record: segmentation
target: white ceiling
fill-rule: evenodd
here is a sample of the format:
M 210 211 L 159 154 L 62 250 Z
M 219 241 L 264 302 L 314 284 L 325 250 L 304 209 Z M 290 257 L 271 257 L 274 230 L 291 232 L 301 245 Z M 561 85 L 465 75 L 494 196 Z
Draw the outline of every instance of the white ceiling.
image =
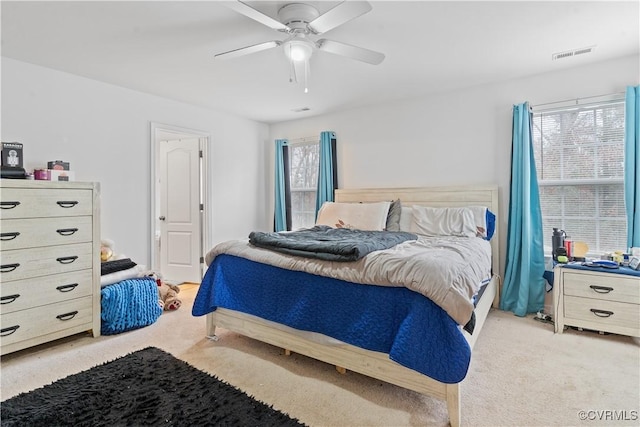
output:
M 2 56 L 48 67 L 171 99 L 241 115 L 259 121 L 271 123 L 516 78 L 637 54 L 640 50 L 640 1 L 533 1 L 372 1 L 372 11 L 326 33 L 322 37 L 386 53 L 386 60 L 376 66 L 324 52 L 315 52 L 310 63 L 309 93 L 305 94 L 301 84 L 289 83 L 289 65 L 281 47 L 233 59 L 214 59 L 214 54 L 270 40 L 284 40 L 284 35 L 232 10 L 220 1 L 121 1 L 21 2 L 1 1 Z M 292 2 L 252 1 L 246 3 L 276 19 L 280 6 Z M 594 45 L 594 53 L 553 61 L 551 54 Z M 313 2 L 321 13 L 340 3 L 335 1 Z M 291 111 L 308 106 L 308 112 Z

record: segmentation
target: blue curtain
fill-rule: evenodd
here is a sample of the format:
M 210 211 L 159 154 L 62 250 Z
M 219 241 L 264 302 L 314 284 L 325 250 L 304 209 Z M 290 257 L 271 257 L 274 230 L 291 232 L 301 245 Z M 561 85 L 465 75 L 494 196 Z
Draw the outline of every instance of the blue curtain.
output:
M 288 142 L 286 139 L 277 139 L 275 142 L 275 207 L 274 230 L 277 231 L 287 231 L 287 217 L 286 194 L 286 182 L 288 178 L 287 174 L 285 172 L 284 152 Z
M 520 317 L 544 309 L 545 280 L 543 276 L 545 268 L 544 259 L 542 219 L 532 140 L 531 114 L 528 102 L 513 107 L 512 166 L 507 241 L 506 269 L 500 304 L 501 309 L 511 311 Z
M 334 191 L 337 187 L 336 170 L 336 155 L 335 150 L 336 138 L 334 132 L 324 131 L 320 133 L 319 154 L 319 168 L 317 192 L 316 203 L 316 218 L 319 210 L 323 203 L 327 201 L 334 201 Z
M 625 101 L 625 173 L 624 177 L 625 197 L 625 202 L 627 218 L 627 242 L 629 247 L 640 247 L 640 86 L 634 87 L 627 87 Z

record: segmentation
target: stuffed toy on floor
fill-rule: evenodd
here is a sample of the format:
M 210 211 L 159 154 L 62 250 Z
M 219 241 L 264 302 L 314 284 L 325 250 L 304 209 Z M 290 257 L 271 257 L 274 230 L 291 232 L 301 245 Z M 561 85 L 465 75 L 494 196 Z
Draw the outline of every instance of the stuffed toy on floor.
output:
M 162 308 L 169 311 L 173 310 L 177 310 L 181 306 L 182 302 L 177 295 L 180 291 L 180 288 L 178 286 L 169 284 L 165 282 L 160 279 L 156 279 L 156 283 L 158 284 L 159 299 L 159 303 Z

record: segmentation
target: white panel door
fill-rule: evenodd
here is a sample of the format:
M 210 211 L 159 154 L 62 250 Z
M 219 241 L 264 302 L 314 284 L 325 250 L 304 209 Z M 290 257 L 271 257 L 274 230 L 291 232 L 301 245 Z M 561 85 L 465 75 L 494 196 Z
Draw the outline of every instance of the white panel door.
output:
M 201 279 L 200 259 L 201 255 L 200 204 L 200 169 L 199 142 L 198 138 L 194 138 L 160 142 L 160 232 L 160 269 L 164 279 L 173 283 L 192 282 L 199 283 Z

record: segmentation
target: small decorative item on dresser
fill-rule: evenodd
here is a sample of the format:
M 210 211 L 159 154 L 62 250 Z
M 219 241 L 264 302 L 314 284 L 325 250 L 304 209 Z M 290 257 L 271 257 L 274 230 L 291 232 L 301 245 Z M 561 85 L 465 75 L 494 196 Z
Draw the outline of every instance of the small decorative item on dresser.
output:
M 635 270 L 640 270 L 640 258 L 635 256 L 632 256 L 629 261 L 629 268 L 631 268 Z
M 70 162 L 65 162 L 61 160 L 57 160 L 53 161 L 49 161 L 47 164 L 47 169 L 58 170 L 66 170 L 66 171 L 70 170 L 69 163 Z
M 23 144 L 18 142 L 2 142 L 2 160 L 1 165 L 3 166 L 23 168 Z
M 49 169 L 48 171 L 50 178 L 51 181 L 73 181 L 74 179 L 74 172 L 72 171 L 67 170 Z
M 50 180 L 50 175 L 48 170 L 46 169 L 35 169 L 34 172 L 34 176 L 35 180 Z

